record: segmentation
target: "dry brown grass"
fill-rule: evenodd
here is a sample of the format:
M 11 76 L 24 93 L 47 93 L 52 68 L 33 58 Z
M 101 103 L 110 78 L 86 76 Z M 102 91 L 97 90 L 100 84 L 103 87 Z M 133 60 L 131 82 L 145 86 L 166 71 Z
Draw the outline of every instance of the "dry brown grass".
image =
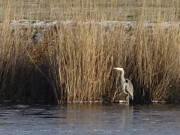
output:
M 27 100 L 40 100 L 52 93 L 55 94 L 45 99 L 51 100 L 53 99 L 61 101 L 114 101 L 120 99 L 119 80 L 119 74 L 111 69 L 115 66 L 122 66 L 125 70 L 125 76 L 133 82 L 135 90 L 135 102 L 149 102 L 152 100 L 173 100 L 178 97 L 179 90 L 178 85 L 180 81 L 180 28 L 172 26 L 167 29 L 161 25 L 162 21 L 167 20 L 176 21 L 177 14 L 174 13 L 180 11 L 176 1 L 172 1 L 177 5 L 170 5 L 163 3 L 158 6 L 149 2 L 143 5 L 138 1 L 135 5 L 144 6 L 139 17 L 132 17 L 139 22 L 133 27 L 128 27 L 125 25 L 115 25 L 110 23 L 106 26 L 95 23 L 89 24 L 83 24 L 83 21 L 93 20 L 100 22 L 110 20 L 120 20 L 117 15 L 113 14 L 116 10 L 117 5 L 126 6 L 130 6 L 123 0 L 121 4 L 117 0 L 106 2 L 100 0 L 95 2 L 91 1 L 86 3 L 79 1 L 74 2 L 62 0 L 57 5 L 64 6 L 63 10 L 68 6 L 70 7 L 68 11 L 64 11 L 70 15 L 61 17 L 65 20 L 75 20 L 76 22 L 72 24 L 58 24 L 54 27 L 46 31 L 42 42 L 33 43 L 32 36 L 32 27 L 24 28 L 20 26 L 15 28 L 10 24 L 10 20 L 17 19 L 24 19 L 24 12 L 26 5 L 22 6 L 21 15 L 15 16 L 14 11 L 18 6 L 17 3 L 7 5 L 6 10 L 6 15 L 1 26 L 0 38 L 1 42 L 0 57 L 0 74 L 1 78 L 0 85 L 0 97 L 3 99 L 9 99 L 14 100 L 18 99 Z M 41 5 L 34 7 L 35 11 L 44 11 L 48 8 L 49 12 L 48 17 L 39 15 L 35 16 L 25 16 L 29 19 L 45 19 L 54 20 L 59 19 L 55 13 L 53 3 L 47 8 L 46 1 L 43 0 Z M 158 22 L 156 26 L 150 27 L 144 26 L 142 22 L 149 21 L 145 8 L 153 6 L 158 12 L 152 21 Z M 164 16 L 164 10 L 162 6 L 167 8 L 175 6 L 177 9 L 169 15 Z M 122 18 L 125 19 L 123 16 L 127 16 L 130 12 L 123 13 Z M 74 6 L 78 10 L 72 10 Z
M 106 100 L 110 101 L 115 100 L 119 93 L 117 92 L 119 85 L 119 81 L 115 74 L 117 74 L 111 69 L 115 66 L 122 66 L 126 72 L 126 76 L 132 80 L 135 88 L 135 99 L 138 102 L 145 102 L 153 100 L 163 100 L 168 99 L 170 87 L 176 86 L 179 82 L 179 38 L 179 30 L 171 28 L 167 31 L 162 27 L 157 26 L 153 31 L 149 32 L 147 27 L 139 25 L 135 26 L 132 35 L 127 36 L 128 34 L 125 27 L 121 26 L 114 27 L 112 31 L 105 31 L 105 27 L 101 27 L 97 25 L 82 25 L 78 25 L 62 28 L 65 26 L 60 26 L 59 35 L 59 50 L 56 50 L 56 58 L 55 63 L 57 62 L 56 68 L 59 67 L 59 85 L 64 84 L 62 89 L 66 94 L 68 101 L 93 101 L 97 100 L 99 101 Z

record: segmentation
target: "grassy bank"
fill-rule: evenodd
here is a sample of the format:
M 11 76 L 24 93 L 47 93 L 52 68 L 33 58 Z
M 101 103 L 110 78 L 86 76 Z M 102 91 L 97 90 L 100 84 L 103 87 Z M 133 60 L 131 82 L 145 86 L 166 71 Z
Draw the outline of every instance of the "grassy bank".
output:
M 174 22 L 178 21 L 179 9 L 178 1 L 173 0 L 157 4 L 155 0 L 142 2 L 141 0 L 134 3 L 125 1 L 120 2 L 115 0 L 105 2 L 100 0 L 96 1 L 68 1 L 62 0 L 58 2 L 42 0 L 43 1 L 29 2 L 23 1 L 19 2 L 9 1 L 9 4 L 0 2 L 4 7 L 5 13 L 0 28 L 0 38 L 1 42 L 0 55 L 0 96 L 2 100 L 9 99 L 13 101 L 20 100 L 28 102 L 39 102 L 76 101 L 106 101 L 113 102 L 123 98 L 123 94 L 119 91 L 119 72 L 113 71 L 113 67 L 122 66 L 125 70 L 125 76 L 131 80 L 134 85 L 135 92 L 135 102 L 140 103 L 149 102 L 153 100 L 167 100 L 172 101 L 180 97 L 179 93 L 180 73 L 180 27 L 162 25 L 161 22 L 168 21 Z M 74 23 L 58 23 L 50 28 L 42 27 L 35 28 L 30 24 L 26 29 L 23 25 L 15 27 L 11 24 L 11 20 L 24 20 L 22 19 L 35 20 L 47 20 L 51 21 L 60 19 L 65 21 L 74 20 Z M 137 22 L 133 26 L 124 25 L 116 25 L 110 21 L 131 20 Z M 42 41 L 35 41 L 32 39 L 34 29 L 37 29 L 38 33 L 43 33 L 44 37 Z M 149 21 L 156 22 L 156 25 L 145 26 L 143 23 Z M 120 7 L 124 9 L 122 13 L 118 13 Z M 109 21 L 111 22 L 105 25 L 100 23 Z M 92 20 L 96 23 L 83 23 Z M 59 13 L 64 13 L 61 15 L 56 12 L 60 9 Z M 171 12 L 165 12 L 171 8 Z M 20 3 L 22 8 L 18 8 Z M 133 9 L 137 8 L 135 13 Z

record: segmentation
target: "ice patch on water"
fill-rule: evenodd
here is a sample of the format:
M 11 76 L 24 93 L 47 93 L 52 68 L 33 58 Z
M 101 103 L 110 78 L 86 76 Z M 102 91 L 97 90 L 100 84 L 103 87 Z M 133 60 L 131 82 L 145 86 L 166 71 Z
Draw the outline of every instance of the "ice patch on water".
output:
M 94 132 L 100 132 L 102 134 L 111 134 L 113 132 L 110 130 L 104 130 L 98 129 L 94 129 Z

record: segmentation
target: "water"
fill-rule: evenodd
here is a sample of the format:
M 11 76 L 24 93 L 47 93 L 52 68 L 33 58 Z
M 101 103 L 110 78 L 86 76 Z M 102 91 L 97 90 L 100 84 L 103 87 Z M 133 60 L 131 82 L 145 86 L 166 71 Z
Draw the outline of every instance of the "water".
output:
M 104 105 L 100 104 L 69 104 L 62 106 L 30 106 L 20 105 L 6 106 L 0 105 L 0 135 L 86 135 L 103 135 L 145 135 L 180 135 L 180 105 L 155 104 L 149 105 L 142 105 L 130 106 L 119 104 Z

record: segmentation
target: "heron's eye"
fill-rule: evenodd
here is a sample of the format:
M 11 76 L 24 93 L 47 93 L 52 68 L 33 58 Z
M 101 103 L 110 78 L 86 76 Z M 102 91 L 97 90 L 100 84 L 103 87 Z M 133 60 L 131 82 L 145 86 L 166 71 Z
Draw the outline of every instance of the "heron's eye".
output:
M 126 83 L 128 83 L 128 80 L 125 80 Z

